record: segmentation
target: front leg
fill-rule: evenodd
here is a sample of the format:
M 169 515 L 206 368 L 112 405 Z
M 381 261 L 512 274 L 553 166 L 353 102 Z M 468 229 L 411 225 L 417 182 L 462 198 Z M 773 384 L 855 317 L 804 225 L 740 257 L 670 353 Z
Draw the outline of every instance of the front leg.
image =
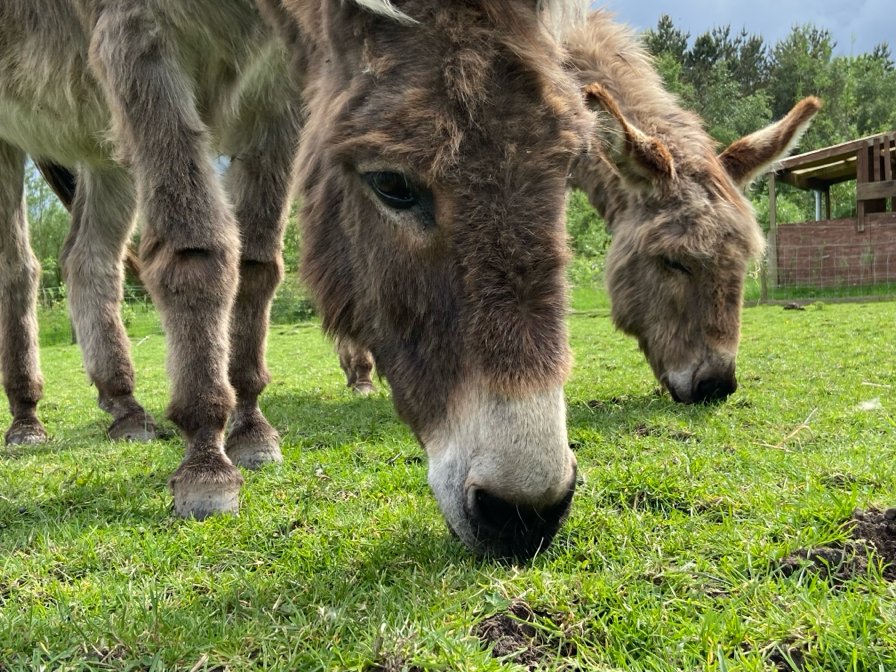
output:
M 265 363 L 265 350 L 271 300 L 283 276 L 282 239 L 291 188 L 291 170 L 298 136 L 297 93 L 285 84 L 290 81 L 284 71 L 281 78 L 284 83 L 278 99 L 268 100 L 271 109 L 260 124 L 257 108 L 246 118 L 251 122 L 239 129 L 237 145 L 232 147 L 234 156 L 226 176 L 228 190 L 234 203 L 242 240 L 239 287 L 230 325 L 231 354 L 229 376 L 237 394 L 237 403 L 226 444 L 226 453 L 235 464 L 251 468 L 282 461 L 279 436 L 258 407 L 258 398 L 270 379 Z
M 167 368 L 171 384 L 171 400 L 166 413 L 186 437 L 186 455 L 169 481 L 177 514 L 199 518 L 238 510 L 238 494 L 243 478 L 223 451 L 224 426 L 236 400 L 226 372 L 229 355 L 228 328 L 237 282 L 239 239 L 235 221 L 216 178 L 210 157 L 208 133 L 197 112 L 191 85 L 179 65 L 164 29 L 143 3 L 111 3 L 99 16 L 91 42 L 90 60 L 109 100 L 120 150 L 132 168 L 138 191 L 138 204 L 146 220 L 141 243 L 143 279 L 161 313 L 168 340 Z
M 40 267 L 30 247 L 24 197 L 24 153 L 0 140 L 0 252 L 0 370 L 13 421 L 4 436 L 6 444 L 32 444 L 47 441 L 47 434 L 37 415 L 37 405 L 42 395 L 43 380 L 40 372 L 36 310 L 37 295 Z

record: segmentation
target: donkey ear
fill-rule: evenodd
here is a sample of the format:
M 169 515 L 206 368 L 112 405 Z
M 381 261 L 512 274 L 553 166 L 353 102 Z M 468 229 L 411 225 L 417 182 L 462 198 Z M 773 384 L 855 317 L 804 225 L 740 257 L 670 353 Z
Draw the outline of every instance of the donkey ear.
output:
M 746 186 L 791 151 L 810 124 L 812 119 L 822 106 L 821 100 L 814 97 L 808 97 L 798 102 L 782 120 L 734 142 L 720 154 L 719 158 L 733 181 L 741 187 Z
M 619 125 L 625 141 L 622 154 L 640 169 L 641 173 L 652 179 L 674 179 L 676 174 L 674 161 L 668 147 L 658 138 L 645 134 L 625 117 L 614 99 L 604 87 L 596 82 L 583 86 L 583 92 L 589 107 L 595 110 L 604 110 Z

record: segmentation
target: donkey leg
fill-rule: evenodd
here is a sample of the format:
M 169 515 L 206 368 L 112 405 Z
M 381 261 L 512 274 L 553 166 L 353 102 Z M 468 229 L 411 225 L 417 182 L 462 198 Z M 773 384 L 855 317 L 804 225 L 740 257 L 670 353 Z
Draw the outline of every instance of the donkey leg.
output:
M 350 338 L 341 337 L 336 340 L 335 346 L 339 359 L 340 365 L 346 377 L 346 386 L 359 395 L 366 396 L 375 391 L 375 387 L 370 376 L 374 367 L 374 361 L 371 353 Z
M 228 190 L 234 203 L 242 240 L 239 287 L 230 326 L 231 352 L 229 375 L 237 394 L 237 403 L 226 445 L 227 454 L 235 464 L 256 469 L 266 463 L 282 461 L 279 435 L 263 415 L 258 405 L 258 398 L 270 379 L 265 363 L 265 350 L 271 300 L 283 276 L 282 239 L 291 186 L 291 170 L 298 134 L 298 124 L 291 101 L 283 100 L 279 114 L 273 114 L 261 124 L 255 123 L 237 150 L 226 175 Z
M 5 143 L 0 142 L 0 244 L 0 366 L 12 417 L 11 425 L 4 435 L 6 444 L 21 444 L 40 443 L 47 439 L 46 431 L 36 415 L 36 406 L 42 395 L 43 382 L 40 371 L 36 311 L 37 292 L 40 267 L 30 247 L 24 197 L 24 176 L 25 154 Z
M 153 419 L 134 398 L 134 371 L 130 356 L 129 342 L 120 315 L 124 274 L 122 261 L 134 220 L 135 200 L 132 179 L 122 170 L 85 170 L 80 173 L 73 208 L 73 223 L 61 256 L 61 264 L 69 289 L 69 307 L 78 342 L 82 350 L 86 371 L 98 390 L 100 407 L 111 415 L 113 420 L 108 432 L 112 439 L 151 440 L 157 436 L 157 428 Z
M 168 340 L 167 366 L 172 389 L 167 415 L 179 427 L 187 442 L 185 457 L 169 480 L 177 514 L 201 519 L 213 514 L 237 511 L 242 476 L 223 451 L 224 426 L 236 400 L 226 372 L 229 353 L 228 326 L 237 283 L 239 239 L 236 224 L 214 172 L 208 133 L 198 114 L 192 88 L 151 9 L 140 3 L 115 3 L 104 9 L 95 26 L 91 48 L 91 63 L 105 89 L 123 156 L 132 168 L 138 188 L 138 205 L 146 220 L 142 237 L 143 279 L 161 313 Z

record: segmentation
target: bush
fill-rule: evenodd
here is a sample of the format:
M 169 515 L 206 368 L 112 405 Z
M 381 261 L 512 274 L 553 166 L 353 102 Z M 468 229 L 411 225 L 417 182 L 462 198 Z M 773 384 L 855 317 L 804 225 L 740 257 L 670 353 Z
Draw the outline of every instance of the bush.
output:
M 277 324 L 291 324 L 308 320 L 313 318 L 316 312 L 312 303 L 302 290 L 295 278 L 288 276 L 280 286 L 272 302 L 270 317 L 271 322 Z
M 569 272 L 569 278 L 572 284 L 587 286 L 602 283 L 607 251 L 611 241 L 610 236 L 604 221 L 593 208 L 584 193 L 578 190 L 572 190 L 567 207 L 567 230 L 574 257 Z

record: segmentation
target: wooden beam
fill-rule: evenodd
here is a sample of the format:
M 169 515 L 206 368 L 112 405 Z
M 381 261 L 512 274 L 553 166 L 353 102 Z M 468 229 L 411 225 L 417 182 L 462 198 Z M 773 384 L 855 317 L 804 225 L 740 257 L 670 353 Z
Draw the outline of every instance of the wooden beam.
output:
M 893 181 L 894 177 L 893 163 L 896 157 L 890 154 L 896 147 L 896 137 L 892 138 L 886 137 L 884 141 L 882 161 L 883 161 L 884 179 L 887 183 Z M 892 195 L 890 208 L 892 212 L 896 212 L 896 192 Z
M 838 159 L 845 159 L 854 155 L 859 149 L 869 147 L 876 136 L 868 136 L 863 138 L 833 146 L 789 157 L 779 162 L 781 169 L 805 168 L 829 163 Z M 894 137 L 895 133 L 888 133 L 888 137 Z
M 857 152 L 857 180 L 856 203 L 857 218 L 856 219 L 856 231 L 863 232 L 865 228 L 865 202 L 858 198 L 858 186 L 868 181 L 868 151 L 866 147 L 861 147 Z
M 884 199 L 896 196 L 896 180 L 891 180 L 886 182 L 882 181 L 878 182 L 862 183 L 857 184 L 856 192 L 857 196 L 857 200 L 862 201 Z
M 825 166 L 817 170 L 781 171 L 778 175 L 779 180 L 804 190 L 824 188 L 824 186 L 856 179 L 856 157 L 854 156 L 848 161 L 843 161 Z
M 896 143 L 896 140 L 890 140 L 890 138 L 883 138 L 883 145 L 881 148 L 881 154 L 880 159 L 883 164 L 884 171 L 883 178 L 886 183 L 893 179 L 893 160 L 890 156 L 890 143 Z

